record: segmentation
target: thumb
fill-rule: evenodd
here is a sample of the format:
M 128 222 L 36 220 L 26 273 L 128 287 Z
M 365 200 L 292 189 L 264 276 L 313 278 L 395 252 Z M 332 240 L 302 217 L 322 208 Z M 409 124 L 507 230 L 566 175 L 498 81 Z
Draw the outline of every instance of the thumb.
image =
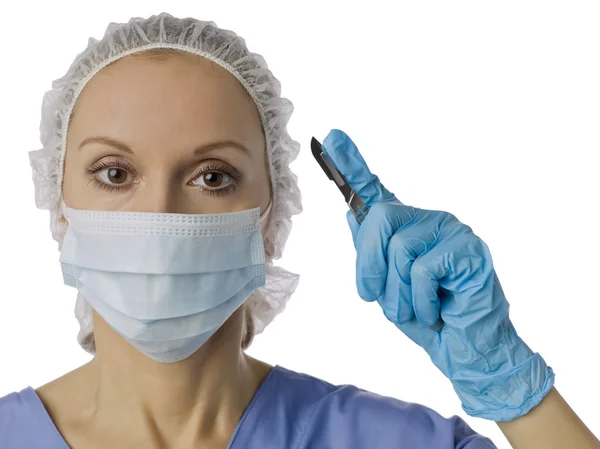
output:
M 384 187 L 377 176 L 371 173 L 367 165 L 358 149 L 349 136 L 342 131 L 333 128 L 325 139 L 322 145 L 322 149 L 345 179 L 350 187 L 356 192 L 363 201 L 367 207 L 371 207 L 374 203 L 381 202 L 386 202 L 396 200 L 395 196 Z

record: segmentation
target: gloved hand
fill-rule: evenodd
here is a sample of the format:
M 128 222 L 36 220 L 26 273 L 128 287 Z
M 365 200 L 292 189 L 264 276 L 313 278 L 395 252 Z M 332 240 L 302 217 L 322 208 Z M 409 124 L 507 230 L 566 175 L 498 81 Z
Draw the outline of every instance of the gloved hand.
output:
M 353 189 L 371 210 L 360 225 L 349 210 L 347 217 L 357 253 L 356 280 L 359 296 L 366 301 L 377 301 L 387 318 L 428 353 L 434 363 L 450 380 L 462 403 L 463 408 L 469 415 L 497 421 L 508 421 L 525 414 L 539 403 L 554 385 L 554 374 L 539 354 L 533 353 L 517 334 L 509 318 L 509 306 L 495 272 L 488 247 L 471 229 L 448 212 L 427 210 L 404 205 L 380 183 L 378 177 L 372 174 L 351 139 L 342 131 L 332 130 L 323 143 L 323 149 Z M 430 329 L 441 318 L 444 327 L 437 331 Z

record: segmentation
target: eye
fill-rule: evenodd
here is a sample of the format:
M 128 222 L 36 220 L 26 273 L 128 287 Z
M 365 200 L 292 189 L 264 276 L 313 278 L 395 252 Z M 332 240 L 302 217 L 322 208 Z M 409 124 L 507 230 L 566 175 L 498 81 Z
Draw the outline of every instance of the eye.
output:
M 231 183 L 232 179 L 228 174 L 223 173 L 215 171 L 211 171 L 207 172 L 201 173 L 199 177 L 194 181 L 194 184 L 199 185 L 206 188 L 216 189 L 224 187 Z
M 129 162 L 114 158 L 99 160 L 86 170 L 86 174 L 90 177 L 90 181 L 96 186 L 112 192 L 116 190 L 125 189 L 134 182 L 135 170 Z
M 242 174 L 237 170 L 231 166 L 220 161 L 210 161 L 197 170 L 190 184 L 199 188 L 207 194 L 216 195 L 224 195 L 235 191 L 243 178 Z
M 127 171 L 121 168 L 116 167 L 112 167 L 106 169 L 100 170 L 97 174 L 101 181 L 107 184 L 117 185 L 121 185 L 125 184 L 130 177 L 131 177 Z

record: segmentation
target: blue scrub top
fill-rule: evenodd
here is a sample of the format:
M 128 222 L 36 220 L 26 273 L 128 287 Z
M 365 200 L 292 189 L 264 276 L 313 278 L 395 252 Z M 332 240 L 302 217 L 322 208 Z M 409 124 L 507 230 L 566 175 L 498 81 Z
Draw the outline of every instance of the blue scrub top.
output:
M 242 416 L 229 445 L 229 449 L 460 449 L 484 449 L 497 448 L 490 440 L 477 434 L 459 417 L 444 418 L 427 407 L 377 395 L 351 386 L 335 386 L 310 376 L 293 372 L 276 365 L 271 371 Z M 38 395 L 33 388 L 29 387 L 20 392 L 12 393 L 0 399 L 0 449 L 70 449 L 53 423 Z

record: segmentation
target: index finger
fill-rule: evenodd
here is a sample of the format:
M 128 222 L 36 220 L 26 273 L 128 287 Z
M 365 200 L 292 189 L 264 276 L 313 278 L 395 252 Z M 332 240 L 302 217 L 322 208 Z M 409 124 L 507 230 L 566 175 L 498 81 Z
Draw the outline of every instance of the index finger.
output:
M 355 144 L 345 132 L 333 128 L 324 140 L 322 146 L 323 151 L 330 159 L 338 170 L 346 180 L 348 184 L 359 196 L 363 201 L 368 208 L 378 202 L 387 202 L 396 200 L 395 196 L 384 187 L 377 176 L 371 173 L 367 165 Z

